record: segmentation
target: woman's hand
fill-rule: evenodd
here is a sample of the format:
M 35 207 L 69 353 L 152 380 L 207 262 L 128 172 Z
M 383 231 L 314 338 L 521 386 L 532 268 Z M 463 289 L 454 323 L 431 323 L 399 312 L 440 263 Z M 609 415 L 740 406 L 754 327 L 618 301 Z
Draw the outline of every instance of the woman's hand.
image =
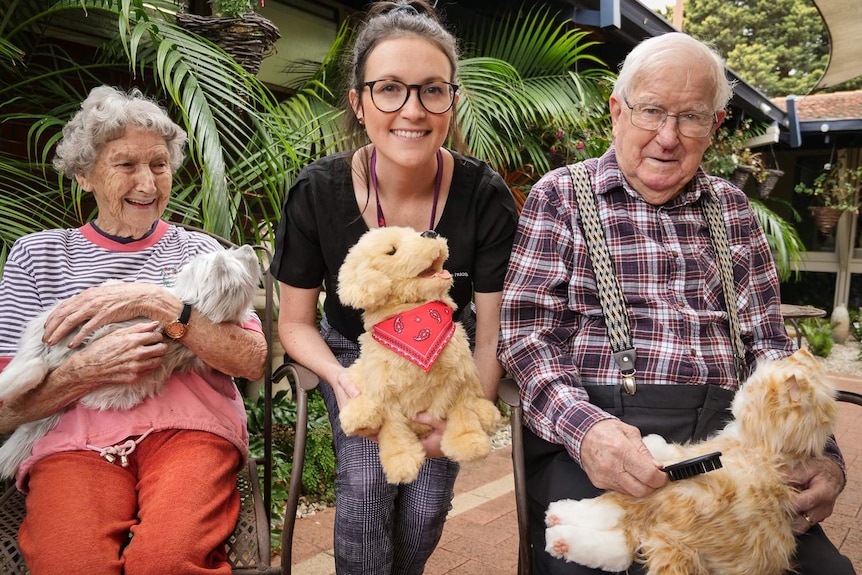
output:
M 435 418 L 427 412 L 422 412 L 417 414 L 413 421 L 421 424 L 428 425 L 431 429 L 426 435 L 420 438 L 422 445 L 426 452 L 426 457 L 432 458 L 445 457 L 441 449 L 441 443 L 443 434 L 446 428 L 446 421 Z
M 140 317 L 147 317 L 144 303 L 163 296 L 168 296 L 174 299 L 165 289 L 152 284 L 123 282 L 106 284 L 88 289 L 60 303 L 52 312 L 45 323 L 43 341 L 52 346 L 72 332 L 76 327 L 81 326 L 69 344 L 70 348 L 78 347 L 98 328 L 108 324 Z
M 70 356 L 62 365 L 50 372 L 41 385 L 12 402 L 0 407 L 0 433 L 10 433 L 21 424 L 47 417 L 66 408 L 88 393 L 105 384 L 122 383 L 131 383 L 159 367 L 167 349 L 156 322 L 142 322 L 120 329 L 108 334 Z
M 92 389 L 109 383 L 132 383 L 139 380 L 141 376 L 158 368 L 167 349 L 161 333 L 157 330 L 160 325 L 156 322 L 142 322 L 117 330 L 98 339 L 71 356 L 58 370 L 62 370 L 67 376 L 82 382 L 89 382 Z

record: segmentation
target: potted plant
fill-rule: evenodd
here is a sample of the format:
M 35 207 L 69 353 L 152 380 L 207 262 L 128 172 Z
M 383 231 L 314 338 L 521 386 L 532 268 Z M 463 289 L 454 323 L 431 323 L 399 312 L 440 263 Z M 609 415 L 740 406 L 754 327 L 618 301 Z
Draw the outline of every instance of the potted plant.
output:
M 717 131 L 710 146 L 704 154 L 703 167 L 709 174 L 721 177 L 729 181 L 743 190 L 750 176 L 758 183 L 758 191 L 761 198 L 767 197 L 773 188 L 778 179 L 784 171 L 768 168 L 761 153 L 753 151 L 745 144 L 759 133 L 752 127 L 750 119 L 746 119 L 734 128 L 724 126 Z
M 844 168 L 839 162 L 830 169 L 819 174 L 810 185 L 799 183 L 794 188 L 796 192 L 812 196 L 816 205 L 809 207 L 819 231 L 825 235 L 829 235 L 843 212 L 858 213 L 859 205 L 859 189 L 862 184 L 862 166 L 851 169 Z
M 272 46 L 281 36 L 277 27 L 269 20 L 254 11 L 263 4 L 263 0 L 209 0 L 212 10 L 212 16 L 205 16 L 183 13 L 175 15 L 178 25 L 215 43 L 234 58 L 242 67 L 252 74 L 257 74 L 263 58 L 271 53 Z

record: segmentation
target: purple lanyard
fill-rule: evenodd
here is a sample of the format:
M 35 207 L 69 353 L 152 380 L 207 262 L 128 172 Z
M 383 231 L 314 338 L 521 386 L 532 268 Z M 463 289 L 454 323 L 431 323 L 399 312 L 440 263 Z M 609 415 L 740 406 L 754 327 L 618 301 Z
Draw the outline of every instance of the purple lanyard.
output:
M 377 206 L 377 223 L 380 228 L 386 227 L 385 217 L 379 200 L 378 185 L 376 170 L 376 148 L 374 148 L 371 155 L 370 162 L 370 175 L 375 194 L 375 198 Z M 442 151 L 438 149 L 436 156 L 437 158 L 437 171 L 436 175 L 432 209 L 429 230 L 433 230 L 435 226 L 437 204 L 441 187 L 443 174 L 442 165 Z

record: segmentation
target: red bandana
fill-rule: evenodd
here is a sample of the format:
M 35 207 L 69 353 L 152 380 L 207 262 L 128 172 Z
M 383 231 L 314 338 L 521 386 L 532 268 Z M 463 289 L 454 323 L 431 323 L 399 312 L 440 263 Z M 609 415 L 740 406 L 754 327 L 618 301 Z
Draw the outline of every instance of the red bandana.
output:
M 404 312 L 375 325 L 372 334 L 373 339 L 417 365 L 427 373 L 435 361 L 451 338 L 455 330 L 455 325 L 452 318 L 453 310 L 443 302 L 434 301 Z

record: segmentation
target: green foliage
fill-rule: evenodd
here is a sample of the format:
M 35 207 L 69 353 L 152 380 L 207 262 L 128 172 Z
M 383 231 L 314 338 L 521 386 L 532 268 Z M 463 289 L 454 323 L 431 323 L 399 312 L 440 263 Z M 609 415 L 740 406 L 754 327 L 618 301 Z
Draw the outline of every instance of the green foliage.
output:
M 257 0 L 209 0 L 209 3 L 212 7 L 213 16 L 233 18 L 239 17 L 247 13 L 255 10 L 259 5 Z
M 4 130 L 3 139 L 21 143 L 0 149 L 0 263 L 12 242 L 23 234 L 47 228 L 79 225 L 92 217 L 84 194 L 77 184 L 62 180 L 50 167 L 51 153 L 63 127 L 92 87 L 121 78 L 163 104 L 189 134 L 188 158 L 174 180 L 174 191 L 165 217 L 174 217 L 240 243 L 259 242 L 278 221 L 283 198 L 300 169 L 317 156 L 327 152 L 331 143 L 318 128 L 339 113 L 321 103 L 318 85 L 305 87 L 282 103 L 260 81 L 214 44 L 179 27 L 168 10 L 177 8 L 173 0 L 12 0 L 6 15 L 0 21 L 0 83 L 0 129 Z M 91 45 L 77 44 L 73 55 L 53 31 L 57 26 L 88 31 Z
M 726 57 L 728 65 L 746 81 L 770 97 L 809 93 L 824 72 L 829 58 L 828 35 L 820 15 L 810 0 L 748 0 L 733 2 L 722 0 L 687 0 L 684 9 L 684 30 L 693 36 L 712 44 Z
M 808 343 L 809 350 L 813 355 L 821 357 L 829 357 L 834 343 L 832 332 L 834 326 L 828 319 L 818 318 L 809 318 L 799 322 L 799 328 L 803 336 Z
M 551 168 L 551 150 L 582 159 L 603 152 L 610 140 L 610 124 L 607 106 L 613 75 L 600 60 L 588 53 L 597 42 L 587 41 L 589 33 L 567 27 L 546 6 L 538 4 L 526 11 L 518 11 L 464 26 L 459 32 L 464 48 L 464 57 L 459 64 L 460 98 L 457 107 L 458 122 L 471 153 L 487 161 L 498 171 L 504 174 L 519 172 L 532 174 L 534 180 Z
M 802 254 L 805 250 L 804 243 L 792 223 L 783 218 L 767 206 L 763 201 L 753 198 L 749 198 L 750 205 L 755 216 L 763 229 L 781 281 L 788 281 L 795 274 L 798 280 L 799 272 L 799 264 Z M 798 222 L 801 218 L 789 202 L 769 199 L 770 201 L 779 203 L 791 213 L 793 218 Z
M 851 309 L 849 312 L 851 333 L 856 341 L 862 343 L 862 309 Z

